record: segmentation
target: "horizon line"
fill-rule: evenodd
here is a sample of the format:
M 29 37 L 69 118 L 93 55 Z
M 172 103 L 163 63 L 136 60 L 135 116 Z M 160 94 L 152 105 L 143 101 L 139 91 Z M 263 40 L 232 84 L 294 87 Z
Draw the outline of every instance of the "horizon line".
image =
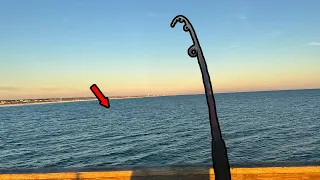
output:
M 280 89 L 262 90 L 257 90 L 239 91 L 235 91 L 217 92 L 213 94 L 222 94 L 241 93 L 246 93 L 263 92 L 282 91 L 309 90 L 320 90 L 320 88 L 308 88 L 306 89 Z M 173 96 L 192 95 L 202 95 L 206 93 L 204 92 L 200 92 L 202 93 L 186 93 L 168 94 L 154 94 L 150 95 L 150 93 L 147 95 L 123 95 L 105 96 L 109 98 L 118 97 L 137 97 L 137 98 L 141 97 L 145 97 L 162 96 Z M 62 98 L 60 99 L 75 98 L 97 98 L 94 96 L 80 96 L 76 97 L 57 97 L 39 98 L 31 98 L 13 99 L 0 99 L 1 101 L 6 100 L 35 100 L 40 99 L 38 100 L 47 99 L 57 99 Z

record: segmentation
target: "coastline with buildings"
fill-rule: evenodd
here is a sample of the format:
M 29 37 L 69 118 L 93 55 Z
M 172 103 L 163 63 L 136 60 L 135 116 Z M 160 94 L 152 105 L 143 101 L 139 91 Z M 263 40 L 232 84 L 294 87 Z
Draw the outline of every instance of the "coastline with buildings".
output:
M 16 106 L 27 105 L 45 104 L 54 103 L 76 102 L 83 101 L 94 101 L 98 99 L 95 97 L 74 97 L 72 98 L 55 98 L 29 99 L 25 99 L 5 100 L 0 100 L 0 107 Z M 147 94 L 149 95 L 129 96 L 111 96 L 107 97 L 111 100 L 112 99 L 121 99 L 142 98 L 155 97 L 168 96 L 172 96 L 189 95 L 193 95 L 204 94 L 202 93 L 195 93 L 189 94 L 180 93 L 176 94 L 172 94 L 158 95 L 153 95 Z M 262 92 L 283 91 L 287 91 L 308 90 L 319 90 L 319 88 L 313 88 L 311 89 L 291 89 L 273 90 L 269 90 L 251 91 L 231 92 L 225 92 L 215 93 L 218 94 L 241 93 L 247 93 Z
M 56 103 L 71 102 L 84 101 L 88 101 L 95 100 L 95 98 L 91 97 L 83 97 L 81 98 L 54 98 L 36 99 L 25 99 L 7 100 L 0 100 L 0 107 L 17 106 L 25 105 L 40 104 Z
M 95 97 L 77 97 L 75 98 L 54 98 L 36 99 L 25 99 L 7 100 L 0 100 L 0 107 L 18 106 L 25 105 L 45 104 L 54 103 L 76 102 L 83 101 L 93 101 L 98 99 Z M 150 97 L 165 96 L 163 95 L 145 95 L 143 96 L 112 96 L 107 98 L 112 99 L 120 99 L 139 98 Z

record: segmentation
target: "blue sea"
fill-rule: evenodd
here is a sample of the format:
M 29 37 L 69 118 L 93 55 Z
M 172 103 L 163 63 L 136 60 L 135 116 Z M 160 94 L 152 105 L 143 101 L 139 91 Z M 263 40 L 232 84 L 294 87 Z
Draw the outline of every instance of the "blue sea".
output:
M 205 95 L 182 95 L 178 96 L 152 97 L 129 99 L 110 99 L 110 109 L 104 108 L 96 101 L 17 106 L 13 107 L 0 107 L 0 169 L 49 168 L 112 166 L 133 166 L 195 164 L 211 164 L 211 138 L 207 105 Z M 215 94 L 218 115 L 224 139 L 228 149 L 228 155 L 231 166 L 235 164 L 290 162 L 320 162 L 320 89 L 314 90 L 302 90 L 232 93 Z

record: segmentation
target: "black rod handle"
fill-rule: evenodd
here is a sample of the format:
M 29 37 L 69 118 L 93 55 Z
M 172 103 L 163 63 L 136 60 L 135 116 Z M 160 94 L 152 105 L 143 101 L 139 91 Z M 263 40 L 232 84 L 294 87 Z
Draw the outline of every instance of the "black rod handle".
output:
M 213 160 L 212 158 L 213 163 L 213 167 L 215 176 L 215 180 L 231 180 L 230 167 L 228 161 L 227 151 L 225 143 L 223 139 L 218 139 L 218 138 L 212 140 L 212 152 Z

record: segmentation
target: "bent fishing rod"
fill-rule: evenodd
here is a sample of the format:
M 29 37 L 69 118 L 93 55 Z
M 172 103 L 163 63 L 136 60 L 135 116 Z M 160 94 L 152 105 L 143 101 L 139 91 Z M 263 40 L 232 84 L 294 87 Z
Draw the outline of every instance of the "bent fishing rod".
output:
M 193 42 L 193 45 L 190 46 L 188 50 L 188 55 L 192 58 L 197 57 L 198 63 L 201 70 L 203 83 L 204 85 L 207 103 L 209 110 L 209 115 L 211 131 L 212 141 L 212 158 L 215 180 L 231 180 L 230 169 L 228 159 L 226 146 L 221 134 L 221 130 L 220 128 L 216 110 L 215 100 L 213 94 L 211 82 L 207 67 L 207 65 L 201 48 L 196 34 L 192 25 L 186 17 L 182 15 L 178 15 L 171 21 L 171 26 L 173 29 L 178 22 L 184 23 L 183 29 L 185 32 L 189 32 Z

